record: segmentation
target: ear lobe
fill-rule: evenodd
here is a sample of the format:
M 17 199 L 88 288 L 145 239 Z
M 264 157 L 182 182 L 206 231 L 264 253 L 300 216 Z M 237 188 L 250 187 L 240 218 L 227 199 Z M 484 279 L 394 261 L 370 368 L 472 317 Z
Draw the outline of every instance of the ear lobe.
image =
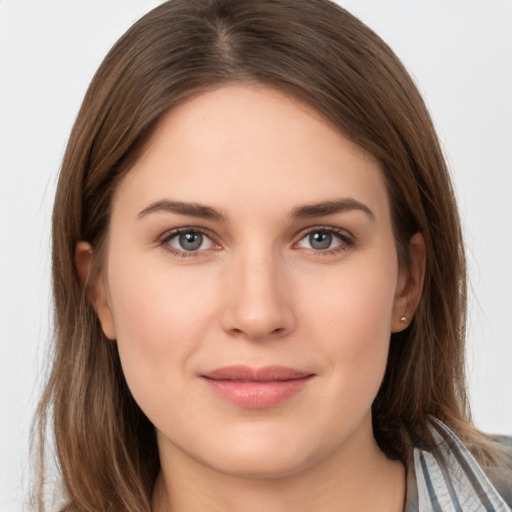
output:
M 409 266 L 407 270 L 402 271 L 398 282 L 393 311 L 392 324 L 392 333 L 400 332 L 408 327 L 419 303 L 422 293 L 426 267 L 426 248 L 424 239 L 422 233 L 416 233 L 411 239 L 409 245 Z
M 77 245 L 75 251 L 75 264 L 78 275 L 82 285 L 85 289 L 87 296 L 99 319 L 104 333 L 107 338 L 111 340 L 116 339 L 115 327 L 112 313 L 105 285 L 102 279 L 94 274 L 93 269 L 93 250 L 90 244 L 81 240 Z

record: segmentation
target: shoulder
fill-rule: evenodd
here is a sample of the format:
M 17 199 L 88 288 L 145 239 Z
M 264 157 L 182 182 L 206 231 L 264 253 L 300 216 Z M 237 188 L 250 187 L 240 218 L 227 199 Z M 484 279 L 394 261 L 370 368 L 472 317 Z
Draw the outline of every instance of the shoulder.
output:
M 408 493 L 411 497 L 406 511 L 427 510 L 437 510 L 441 512 L 456 510 L 510 512 L 512 505 L 512 439 L 503 436 L 492 438 L 503 457 L 495 467 L 482 467 L 476 460 L 459 438 L 448 427 L 438 420 L 433 420 L 432 434 L 435 441 L 435 448 L 419 444 L 414 447 L 411 463 L 413 475 L 410 475 Z
M 485 467 L 483 468 L 490 480 L 506 502 L 512 509 L 512 437 L 504 436 L 492 436 L 492 440 L 495 444 L 497 449 L 501 456 L 500 464 L 495 466 Z

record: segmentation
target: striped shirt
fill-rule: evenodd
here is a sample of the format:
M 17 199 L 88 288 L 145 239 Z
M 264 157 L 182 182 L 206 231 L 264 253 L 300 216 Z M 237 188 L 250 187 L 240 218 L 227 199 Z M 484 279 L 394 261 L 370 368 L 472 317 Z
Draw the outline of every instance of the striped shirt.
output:
M 428 447 L 418 446 L 414 448 L 413 459 L 409 465 L 408 474 L 406 506 L 403 512 L 510 512 L 512 508 L 512 473 L 495 479 L 492 483 L 471 454 L 456 435 L 445 425 L 438 420 L 434 420 L 440 428 L 444 435 L 433 430 L 435 438 L 439 444 L 439 451 L 444 457 L 436 456 Z M 503 438 L 507 444 L 512 443 L 512 438 Z

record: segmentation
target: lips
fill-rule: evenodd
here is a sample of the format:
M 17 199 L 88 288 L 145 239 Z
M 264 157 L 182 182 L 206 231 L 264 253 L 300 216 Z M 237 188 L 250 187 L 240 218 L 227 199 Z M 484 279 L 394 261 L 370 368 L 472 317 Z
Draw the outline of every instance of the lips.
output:
M 304 389 L 313 378 L 314 374 L 282 366 L 269 366 L 258 368 L 254 368 L 242 365 L 219 368 L 201 375 L 210 390 L 220 397 L 240 407 L 253 409 L 272 407 L 290 398 Z

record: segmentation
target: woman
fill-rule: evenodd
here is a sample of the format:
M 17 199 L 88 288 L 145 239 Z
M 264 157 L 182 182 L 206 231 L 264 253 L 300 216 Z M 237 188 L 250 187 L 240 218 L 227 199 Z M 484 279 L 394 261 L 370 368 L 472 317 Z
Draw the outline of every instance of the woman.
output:
M 110 51 L 91 84 L 70 137 L 55 201 L 53 232 L 53 269 L 57 338 L 54 367 L 40 407 L 41 429 L 51 416 L 68 501 L 63 510 L 390 510 L 507 510 L 512 479 L 503 447 L 472 428 L 467 410 L 464 376 L 465 267 L 459 220 L 448 174 L 430 118 L 417 90 L 397 58 L 376 35 L 345 11 L 327 1 L 173 0 L 162 5 L 137 22 Z

